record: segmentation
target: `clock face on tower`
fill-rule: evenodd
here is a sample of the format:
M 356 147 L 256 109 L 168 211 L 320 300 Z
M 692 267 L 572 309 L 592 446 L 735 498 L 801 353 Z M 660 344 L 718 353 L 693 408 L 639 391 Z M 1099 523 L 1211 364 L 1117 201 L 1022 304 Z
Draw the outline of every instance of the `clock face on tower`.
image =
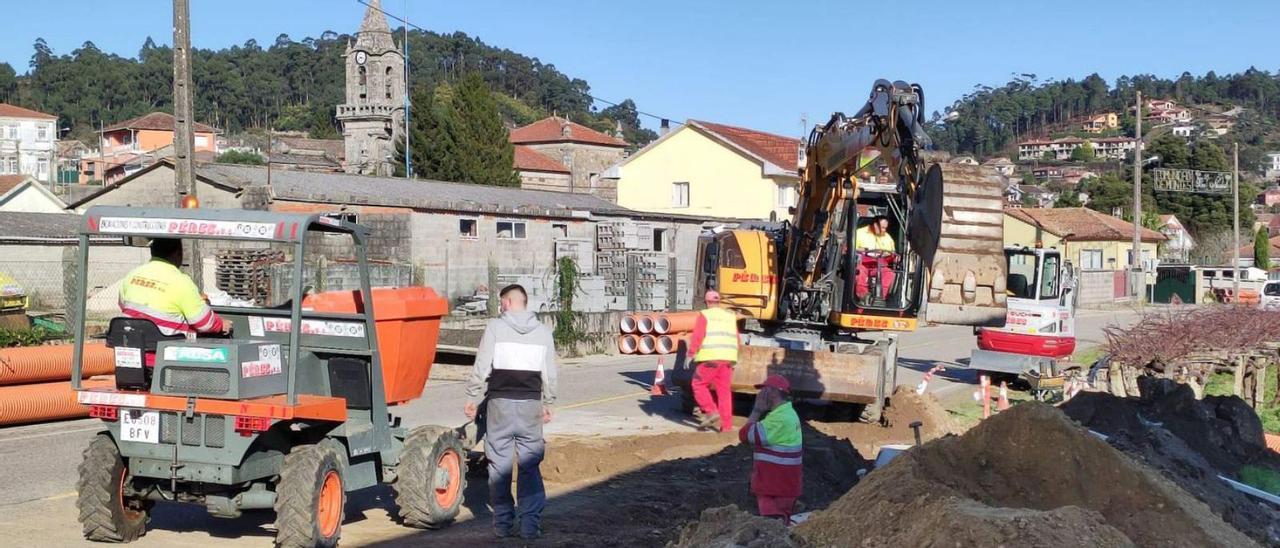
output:
M 366 52 L 362 51 L 358 51 L 355 55 L 355 59 L 358 65 L 364 65 L 367 59 L 367 55 Z

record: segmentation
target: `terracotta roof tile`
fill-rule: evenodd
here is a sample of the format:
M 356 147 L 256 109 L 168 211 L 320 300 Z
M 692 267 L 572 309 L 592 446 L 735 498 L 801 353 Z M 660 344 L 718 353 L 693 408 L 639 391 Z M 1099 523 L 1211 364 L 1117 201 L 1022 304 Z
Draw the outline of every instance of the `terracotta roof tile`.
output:
M 522 145 L 515 145 L 514 163 L 515 167 L 518 171 L 534 171 L 560 173 L 572 173 L 569 169 L 560 162 L 546 156 L 529 147 Z
M 1013 208 L 1004 210 L 1007 214 L 1034 226 L 1039 225 L 1049 232 L 1070 241 L 1131 241 L 1133 234 L 1133 226 L 1130 222 L 1086 208 L 1057 208 L 1037 209 Z M 1142 242 L 1158 242 L 1167 240 L 1166 236 L 1154 230 L 1142 228 Z
M 21 174 L 14 175 L 0 175 L 0 196 L 10 191 L 29 178 L 29 175 Z
M 161 112 L 153 112 L 148 114 L 108 126 L 103 131 L 115 131 L 124 129 L 139 130 L 151 130 L 174 131 L 175 120 L 173 115 Z M 216 129 L 210 126 L 196 122 L 193 129 L 198 132 L 217 133 Z
M 40 119 L 55 120 L 59 117 L 53 115 L 5 103 L 0 103 L 0 117 L 31 118 Z
M 707 130 L 784 170 L 795 172 L 797 168 L 799 152 L 800 139 L 739 127 L 690 119 L 689 123 Z
M 549 117 L 528 125 L 511 130 L 509 138 L 512 143 L 523 144 L 570 142 L 593 144 L 606 146 L 623 147 L 627 145 L 626 141 L 606 134 L 560 117 Z M 565 125 L 569 129 L 566 136 Z

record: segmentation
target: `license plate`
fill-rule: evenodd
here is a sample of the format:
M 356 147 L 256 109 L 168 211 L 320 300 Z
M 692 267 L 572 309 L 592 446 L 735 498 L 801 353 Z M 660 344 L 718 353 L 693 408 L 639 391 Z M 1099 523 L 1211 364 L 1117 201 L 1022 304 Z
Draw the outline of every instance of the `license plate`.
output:
M 141 442 L 154 444 L 159 443 L 159 426 L 160 420 L 159 411 L 123 410 L 120 419 L 120 436 L 123 441 Z
M 116 347 L 114 349 L 115 366 L 118 368 L 141 368 L 143 365 L 142 352 L 140 348 Z

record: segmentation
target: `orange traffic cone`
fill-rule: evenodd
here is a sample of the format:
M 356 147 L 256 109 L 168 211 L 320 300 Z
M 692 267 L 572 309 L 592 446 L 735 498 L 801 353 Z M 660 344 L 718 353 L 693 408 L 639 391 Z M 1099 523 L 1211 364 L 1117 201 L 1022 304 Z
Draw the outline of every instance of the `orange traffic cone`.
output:
M 651 386 L 651 396 L 667 395 L 668 391 L 665 382 L 664 358 L 660 356 L 658 361 L 653 384 Z
M 999 392 L 999 398 L 997 402 L 997 410 L 1002 411 L 1007 410 L 1010 406 L 1008 395 L 1007 382 L 1002 381 Z

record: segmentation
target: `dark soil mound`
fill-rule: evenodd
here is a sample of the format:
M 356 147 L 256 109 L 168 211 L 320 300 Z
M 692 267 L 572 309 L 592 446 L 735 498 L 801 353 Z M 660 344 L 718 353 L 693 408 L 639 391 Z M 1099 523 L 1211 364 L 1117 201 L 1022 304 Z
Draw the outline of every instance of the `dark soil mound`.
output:
M 1108 443 L 1157 471 L 1205 503 L 1218 516 L 1261 543 L 1280 546 L 1280 511 L 1234 490 L 1219 479 L 1219 475 L 1237 479 L 1241 466 L 1252 465 L 1280 471 L 1280 458 L 1265 448 L 1260 421 L 1241 399 L 1234 397 L 1210 397 L 1197 401 L 1189 388 L 1163 379 L 1146 378 L 1140 381 L 1141 398 L 1119 398 L 1105 393 L 1082 393 L 1061 406 L 1065 414 L 1089 428 L 1108 436 Z
M 795 534 L 810 544 L 820 546 L 1045 545 L 1247 546 L 1253 542 L 1209 512 L 1203 503 L 1078 427 L 1053 407 L 1028 402 L 998 414 L 959 437 L 944 437 L 904 453 L 883 469 L 875 471 L 829 508 L 795 529 Z
M 668 544 L 669 548 L 767 548 L 796 547 L 796 543 L 790 536 L 788 529 L 780 520 L 764 518 L 752 515 L 733 506 L 725 506 L 704 510 L 696 523 L 691 524 L 683 530 L 678 541 Z

